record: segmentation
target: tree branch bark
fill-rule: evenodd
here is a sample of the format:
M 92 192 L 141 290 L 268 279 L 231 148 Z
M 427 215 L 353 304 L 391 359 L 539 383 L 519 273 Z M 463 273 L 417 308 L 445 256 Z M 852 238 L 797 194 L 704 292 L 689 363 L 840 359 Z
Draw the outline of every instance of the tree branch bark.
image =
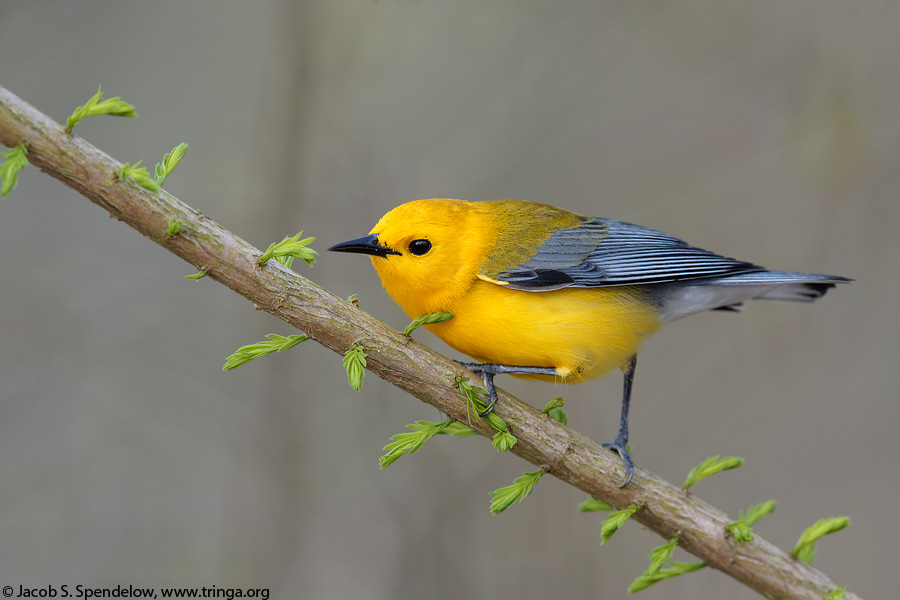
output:
M 455 383 L 456 376 L 474 377 L 466 370 L 273 260 L 260 267 L 255 262 L 262 252 L 165 191 L 151 193 L 131 181 L 119 181 L 114 172 L 123 165 L 63 127 L 0 86 L 0 142 L 9 147 L 26 144 L 29 162 L 77 191 L 121 221 L 252 302 L 258 308 L 275 315 L 329 349 L 342 354 L 357 342 L 367 351 L 368 370 L 455 419 L 467 422 L 467 406 Z M 518 440 L 512 452 L 584 492 L 618 507 L 641 503 L 642 509 L 632 518 L 668 539 L 677 535 L 682 548 L 769 598 L 820 599 L 837 586 L 827 576 L 757 535 L 753 542 L 738 544 L 725 534 L 725 526 L 732 521 L 726 514 L 650 473 L 637 468 L 633 481 L 623 490 L 616 486 L 624 476 L 618 457 L 581 434 L 567 428 L 501 390 L 497 410 Z M 168 219 L 181 220 L 184 225 L 177 236 L 167 236 Z M 485 422 L 472 422 L 472 426 L 489 439 L 495 433 Z M 847 591 L 847 599 L 859 598 Z

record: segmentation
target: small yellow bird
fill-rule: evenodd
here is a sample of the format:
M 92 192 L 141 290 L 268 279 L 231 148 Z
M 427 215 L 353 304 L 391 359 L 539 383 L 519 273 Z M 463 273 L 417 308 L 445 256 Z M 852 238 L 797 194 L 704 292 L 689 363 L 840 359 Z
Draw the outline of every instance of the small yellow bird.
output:
M 765 299 L 810 302 L 824 295 L 831 286 L 853 280 L 838 276 L 768 270 L 754 264 L 720 256 L 663 233 L 624 222 L 584 216 L 550 205 L 518 200 L 475 202 L 438 198 L 408 202 L 388 212 L 366 236 L 332 246 L 329 250 L 368 254 L 388 293 L 410 318 L 446 310 L 455 316 L 451 321 L 425 326 L 443 341 L 479 362 L 462 364 L 482 376 L 489 395 L 487 413 L 497 400 L 493 376 L 505 374 L 572 383 L 603 375 L 619 367 L 625 374 L 619 433 L 613 442 L 604 446 L 620 454 L 627 475 L 622 488 L 632 479 L 634 466 L 627 449 L 629 404 L 637 354 L 644 338 L 681 317 L 708 310 L 739 310 L 746 299 Z

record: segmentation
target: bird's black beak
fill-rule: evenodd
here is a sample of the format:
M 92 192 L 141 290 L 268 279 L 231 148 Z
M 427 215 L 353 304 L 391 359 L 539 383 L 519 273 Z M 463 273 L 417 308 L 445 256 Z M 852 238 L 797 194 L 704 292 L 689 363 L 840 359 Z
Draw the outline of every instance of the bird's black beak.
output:
M 359 238 L 334 245 L 326 250 L 331 251 L 357 253 L 367 254 L 375 256 L 385 257 L 392 254 L 397 255 L 402 254 L 381 244 L 376 236 L 379 234 L 370 234 Z

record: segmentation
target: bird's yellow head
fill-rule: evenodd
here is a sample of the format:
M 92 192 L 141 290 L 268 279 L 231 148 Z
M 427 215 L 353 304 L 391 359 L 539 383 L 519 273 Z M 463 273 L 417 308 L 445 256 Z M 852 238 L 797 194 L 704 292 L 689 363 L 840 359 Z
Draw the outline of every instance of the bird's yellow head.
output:
M 385 214 L 366 236 L 333 246 L 328 250 L 368 254 L 386 290 L 408 315 L 414 317 L 424 313 L 441 311 L 452 300 L 466 293 L 476 279 L 477 273 L 496 237 L 496 230 L 491 219 L 477 210 L 477 203 L 447 199 L 426 199 L 403 204 Z

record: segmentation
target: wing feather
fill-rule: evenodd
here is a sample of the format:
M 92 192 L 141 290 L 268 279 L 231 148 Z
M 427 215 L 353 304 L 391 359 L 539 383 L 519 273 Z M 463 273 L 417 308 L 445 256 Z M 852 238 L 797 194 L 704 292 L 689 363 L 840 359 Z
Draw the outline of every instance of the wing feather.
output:
M 555 231 L 525 263 L 500 273 L 495 278 L 512 288 L 536 291 L 556 289 L 563 287 L 597 287 L 647 284 L 721 277 L 741 273 L 764 272 L 764 268 L 751 263 L 728 258 L 690 245 L 682 240 L 661 232 L 627 223 L 602 219 L 586 219 L 580 226 Z

